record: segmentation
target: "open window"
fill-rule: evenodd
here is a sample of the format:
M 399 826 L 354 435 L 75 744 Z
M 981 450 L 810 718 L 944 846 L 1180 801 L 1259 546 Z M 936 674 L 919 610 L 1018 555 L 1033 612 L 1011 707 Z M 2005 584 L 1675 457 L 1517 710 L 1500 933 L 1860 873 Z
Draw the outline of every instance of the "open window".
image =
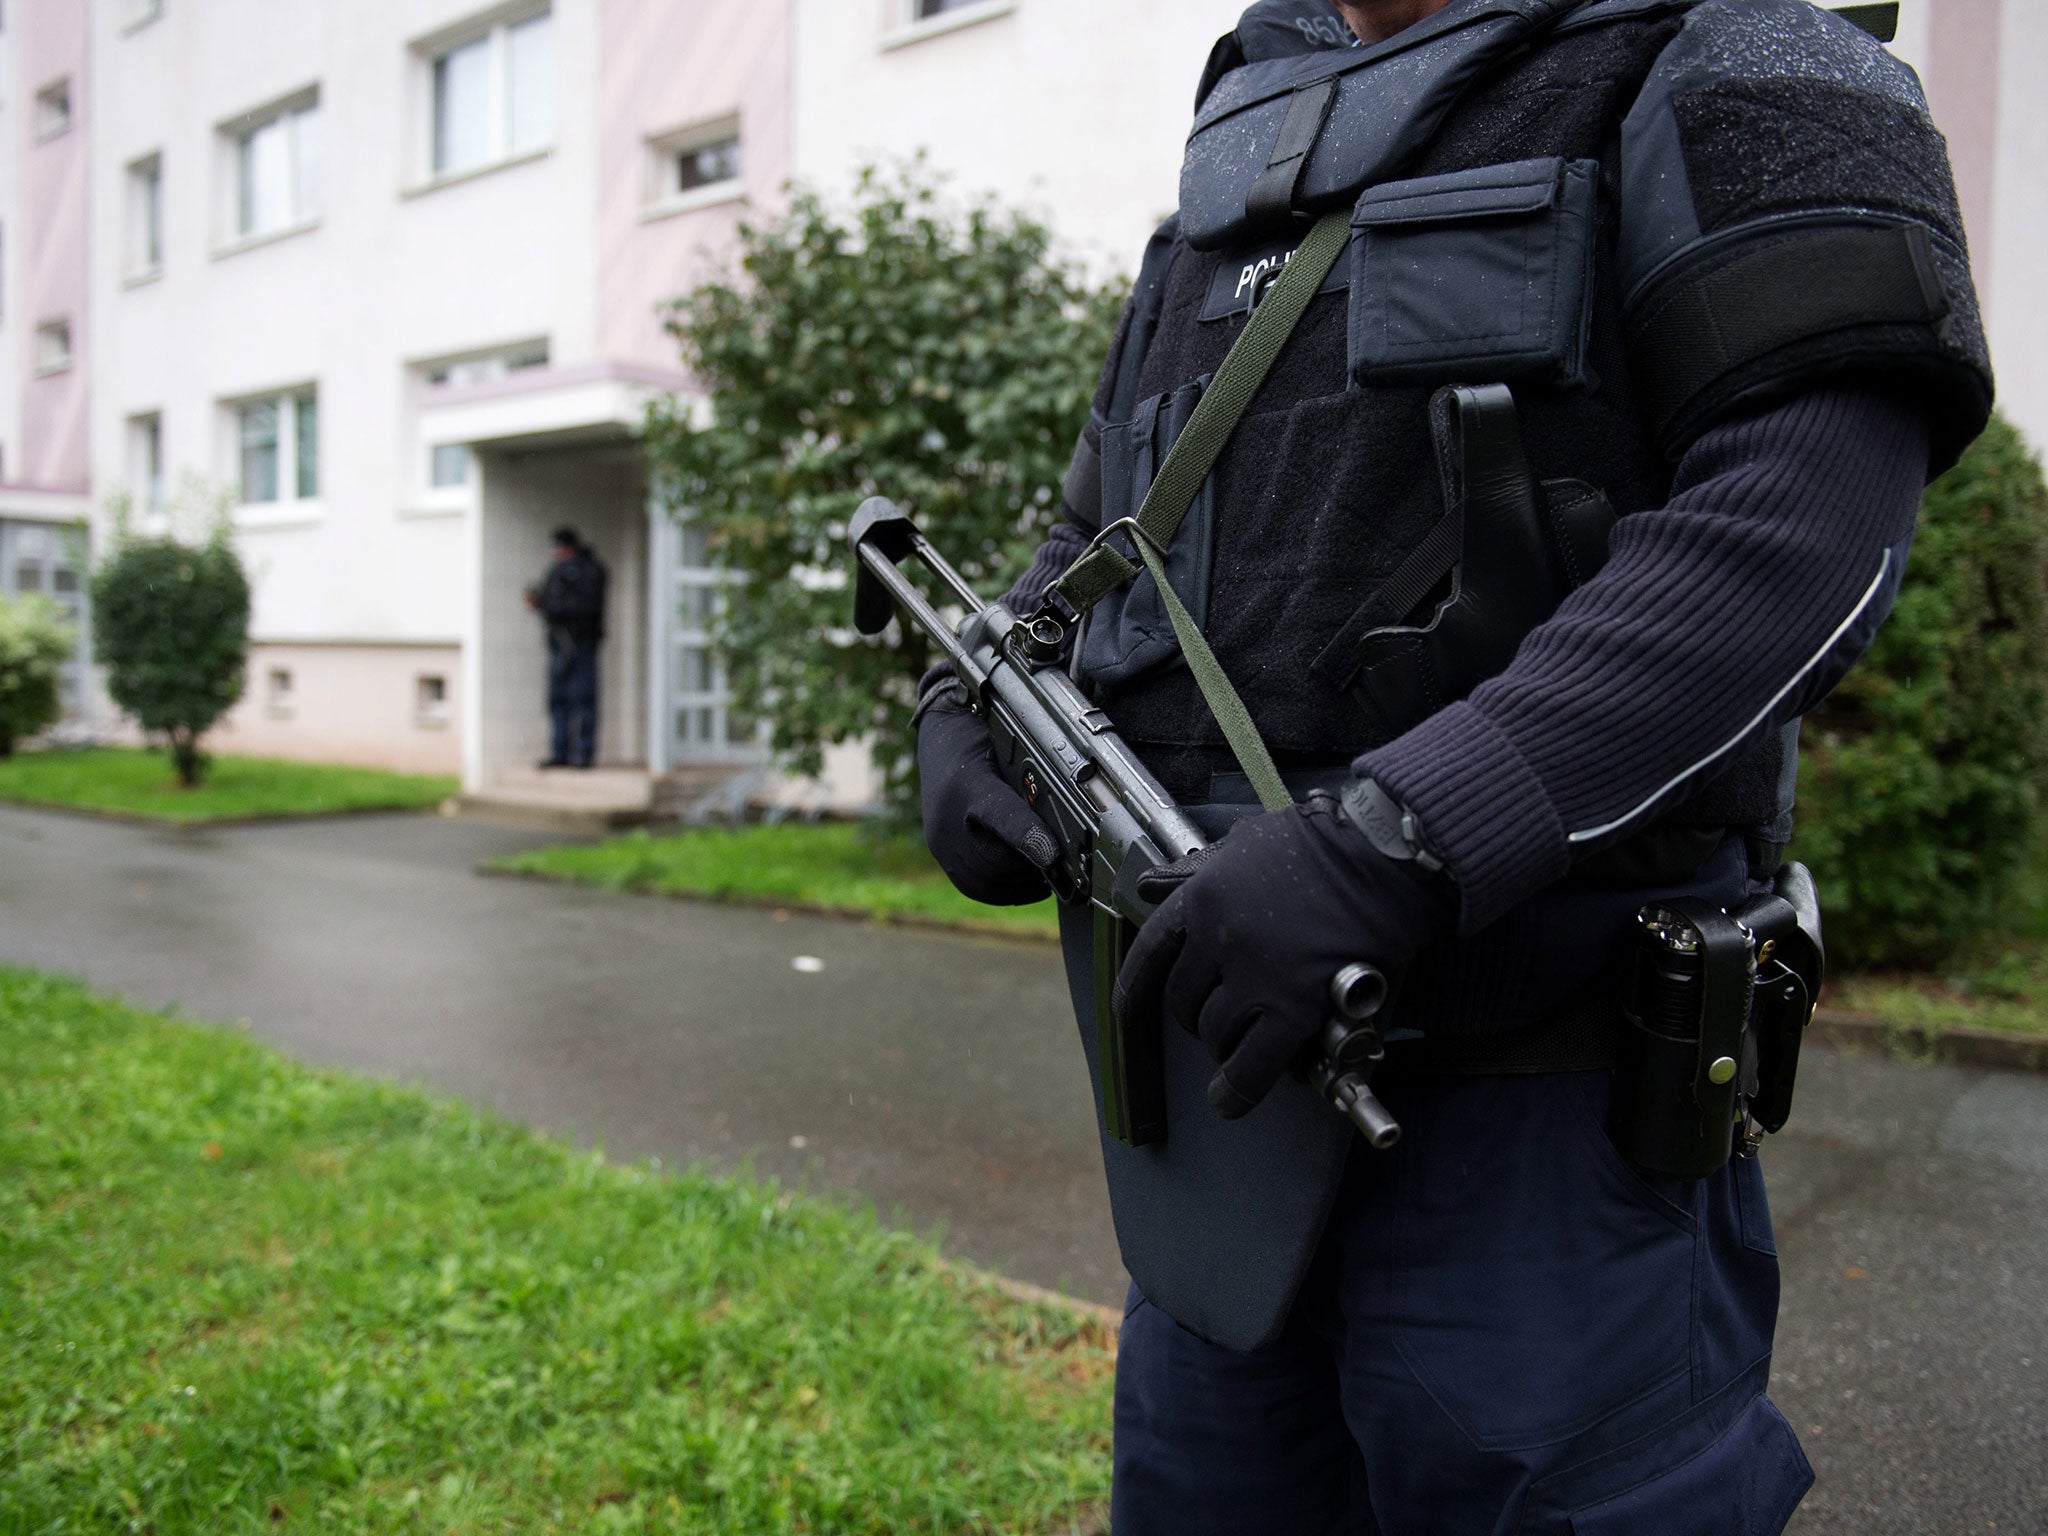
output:
M 644 209 L 646 217 L 660 216 L 735 199 L 742 195 L 743 142 L 739 117 L 726 116 L 649 138 L 647 145 Z
M 71 129 L 73 113 L 72 82 L 68 76 L 46 84 L 35 93 L 32 112 L 32 129 L 35 142 L 42 142 L 59 136 Z
M 67 371 L 73 366 L 73 338 L 71 321 L 67 318 L 55 318 L 38 324 L 35 329 L 34 342 L 34 368 L 37 376 L 47 376 Z

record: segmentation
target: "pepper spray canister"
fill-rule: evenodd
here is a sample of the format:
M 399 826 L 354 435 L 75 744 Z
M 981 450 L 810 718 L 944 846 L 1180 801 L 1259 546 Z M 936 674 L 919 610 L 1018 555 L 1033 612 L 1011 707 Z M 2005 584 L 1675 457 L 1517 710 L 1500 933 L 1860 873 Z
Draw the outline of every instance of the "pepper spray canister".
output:
M 1748 930 L 1725 911 L 1704 902 L 1684 901 L 1647 906 L 1637 914 L 1634 951 L 1615 1101 L 1614 1134 L 1625 1157 L 1646 1172 L 1682 1179 L 1705 1177 L 1728 1160 L 1740 1114 L 1753 976 L 1753 942 Z

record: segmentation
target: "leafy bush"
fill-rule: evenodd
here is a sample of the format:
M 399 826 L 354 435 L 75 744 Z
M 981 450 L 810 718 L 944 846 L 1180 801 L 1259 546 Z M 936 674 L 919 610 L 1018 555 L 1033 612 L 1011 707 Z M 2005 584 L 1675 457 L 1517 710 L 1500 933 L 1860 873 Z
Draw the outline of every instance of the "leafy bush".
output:
M 222 527 L 203 543 L 192 546 L 169 538 L 122 538 L 92 576 L 95 658 L 106 667 L 109 695 L 147 731 L 165 738 L 182 784 L 197 785 L 206 763 L 198 748 L 199 738 L 242 696 L 251 592 L 242 565 Z
M 668 326 L 711 405 L 658 401 L 648 420 L 648 453 L 664 493 L 708 534 L 716 557 L 749 580 L 716 632 L 740 711 L 769 721 L 773 748 L 800 772 L 819 772 L 825 745 L 869 735 L 890 799 L 902 806 L 913 781 L 906 734 L 916 680 L 933 660 L 920 638 L 865 639 L 851 632 L 845 529 L 860 502 L 878 493 L 900 502 L 985 596 L 999 595 L 1043 535 L 1114 324 L 1117 301 L 1056 255 L 1044 224 L 986 202 L 952 205 L 912 168 L 895 174 L 864 172 L 845 210 L 799 188 L 782 216 L 741 226 L 736 266 L 674 302 Z
M 0 594 L 0 758 L 11 756 L 17 743 L 31 737 L 60 718 L 59 682 L 62 665 L 71 655 L 76 636 L 47 598 L 34 594 L 12 599 Z
M 1806 723 L 1795 855 L 1813 865 L 1826 903 L 1830 956 L 1857 966 L 1928 966 L 1946 960 L 1978 937 L 2011 930 L 2039 826 L 2043 774 L 2048 771 L 2048 492 L 2041 469 L 2011 425 L 1996 419 L 1954 470 L 1929 487 L 1901 596 L 1869 655 Z

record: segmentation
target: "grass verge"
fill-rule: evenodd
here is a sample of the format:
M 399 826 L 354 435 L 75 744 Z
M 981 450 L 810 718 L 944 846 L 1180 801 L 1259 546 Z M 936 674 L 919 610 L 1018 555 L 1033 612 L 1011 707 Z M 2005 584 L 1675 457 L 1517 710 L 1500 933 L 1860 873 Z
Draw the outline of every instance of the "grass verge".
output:
M 449 1100 L 300 1066 L 226 1031 L 172 1023 L 36 973 L 0 968 L 0 1531 L 354 1532 L 441 1531 L 823 1532 L 1067 1531 L 1106 1495 L 1110 1343 L 1097 1328 L 1059 1309 L 1021 1303 L 941 1265 L 928 1247 L 858 1214 L 743 1181 L 616 1166 Z
M 638 831 L 594 844 L 554 846 L 508 856 L 492 865 L 495 869 L 636 892 L 807 907 L 885 919 L 911 919 L 946 926 L 1052 937 L 1058 930 L 1051 902 L 1024 908 L 993 908 L 973 902 L 954 891 L 918 840 L 884 837 L 855 824 L 782 824 L 659 835 Z M 2048 919 L 1997 950 L 1995 958 L 1932 976 L 1845 973 L 1829 981 L 1827 1005 L 1916 1029 L 1983 1028 L 2048 1038 Z
M 300 816 L 373 809 L 431 808 L 456 790 L 457 780 L 441 776 L 400 774 L 375 769 L 231 755 L 213 757 L 203 782 L 193 790 L 179 786 L 167 754 L 143 748 L 99 748 L 23 752 L 0 762 L 0 801 L 190 823 L 276 816 Z
M 1991 1030 L 2048 1040 L 2048 945 L 2028 942 L 2004 950 L 1996 961 L 1946 975 L 1849 974 L 1829 982 L 1824 995 L 1825 1005 L 1922 1032 L 1962 1028 Z
M 1024 908 L 989 907 L 956 892 L 917 838 L 884 836 L 855 823 L 781 823 L 728 829 L 706 828 L 656 836 L 640 830 L 594 844 L 554 846 L 508 856 L 489 866 L 496 870 L 592 884 L 615 890 L 791 906 L 1013 934 L 1056 937 L 1058 920 L 1051 900 Z

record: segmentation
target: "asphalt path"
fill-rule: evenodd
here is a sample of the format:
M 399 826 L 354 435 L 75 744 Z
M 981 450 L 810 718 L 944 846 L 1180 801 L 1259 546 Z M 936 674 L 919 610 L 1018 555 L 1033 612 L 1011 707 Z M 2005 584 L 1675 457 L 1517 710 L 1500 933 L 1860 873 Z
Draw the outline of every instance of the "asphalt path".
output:
M 1082 1064 L 1055 954 L 1047 947 L 475 876 L 478 861 L 538 841 L 534 834 L 476 823 L 394 815 L 186 832 L 0 808 L 0 959 L 68 972 L 137 1002 L 237 1022 L 302 1059 L 426 1082 L 631 1159 L 702 1160 L 869 1204 L 962 1257 L 1100 1302 L 1123 1293 Z M 1812 1052 L 1793 1128 L 1765 1149 L 1786 1283 L 1773 1393 L 1801 1435 L 1821 1479 L 1792 1528 L 1801 1536 L 1891 1536 L 2048 1530 L 2048 1080 Z

